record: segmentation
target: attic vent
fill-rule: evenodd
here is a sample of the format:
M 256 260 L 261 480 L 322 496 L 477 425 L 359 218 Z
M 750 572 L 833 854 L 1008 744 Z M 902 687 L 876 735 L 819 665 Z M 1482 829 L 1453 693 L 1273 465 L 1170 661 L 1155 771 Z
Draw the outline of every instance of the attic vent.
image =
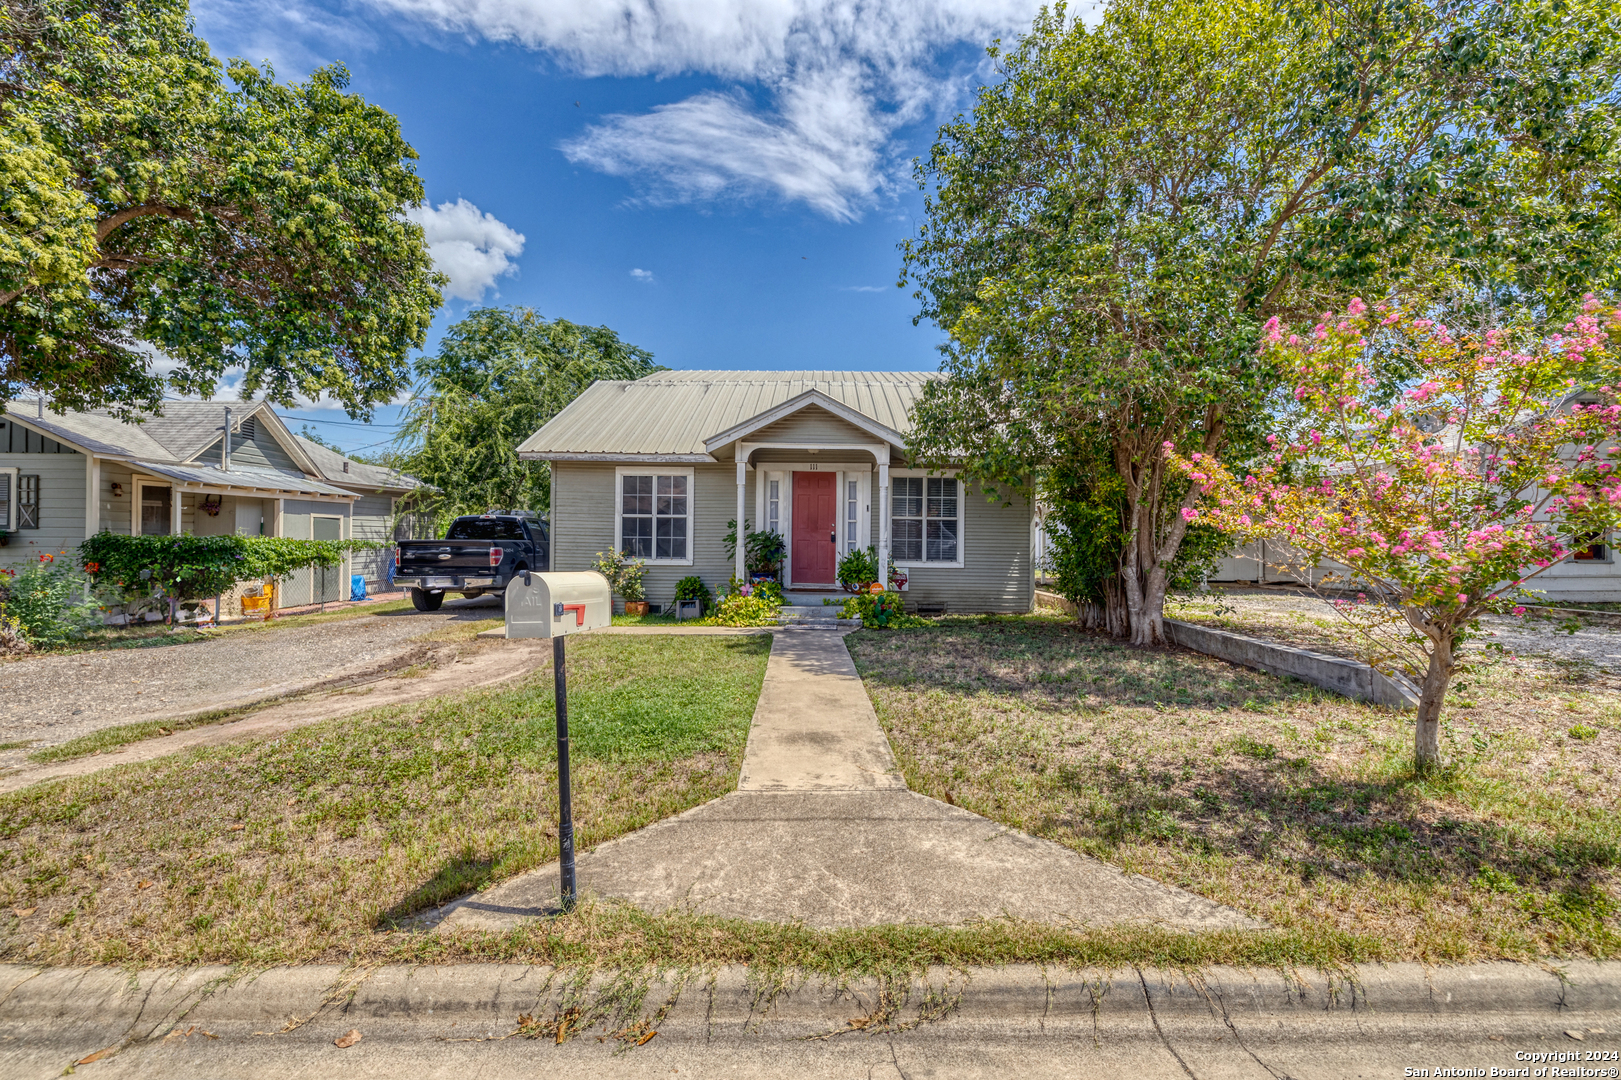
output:
M 254 439 L 256 436 L 256 419 L 252 417 L 242 420 L 239 429 L 241 436 L 246 439 Z
M 342 471 L 347 474 L 350 470 L 350 462 L 346 460 L 342 463 Z

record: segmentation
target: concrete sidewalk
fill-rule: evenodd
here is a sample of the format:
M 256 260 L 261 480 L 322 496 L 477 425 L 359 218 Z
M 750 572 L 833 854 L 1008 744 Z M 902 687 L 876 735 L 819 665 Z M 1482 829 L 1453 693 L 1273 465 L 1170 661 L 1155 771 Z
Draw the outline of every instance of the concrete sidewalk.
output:
M 1077 1077 L 1345 1080 L 1530 1068 L 1524 1075 L 1613 1076 L 1621 1026 L 1621 964 L 1570 963 L 1553 973 L 1533 965 L 1489 964 L 1433 969 L 1411 964 L 1354 969 L 1342 976 L 1217 968 L 1194 974 L 1147 969 L 1081 970 L 1030 967 L 931 971 L 915 979 L 796 980 L 773 987 L 737 967 L 686 976 L 601 978 L 583 988 L 567 973 L 518 965 L 396 966 L 360 972 L 335 966 L 308 966 L 251 973 L 220 967 L 132 974 L 108 968 L 35 970 L 0 966 L 0 1075 L 21 1080 L 59 1076 L 215 1078 L 527 1078 L 569 1068 L 593 1077 Z M 349 1031 L 361 1036 L 349 1047 L 334 1044 Z M 1594 1071 L 1549 1073 L 1549 1066 Z
M 578 855 L 581 893 L 625 900 L 649 910 L 678 910 L 831 929 L 900 923 L 954 925 L 1001 917 L 1081 927 L 1133 923 L 1183 929 L 1262 929 L 1265 925 L 1231 908 L 1117 868 L 908 790 L 840 633 L 786 628 L 777 632 L 752 724 L 737 792 Z M 424 919 L 451 928 L 500 930 L 556 912 L 560 877 L 555 863 L 446 905 Z

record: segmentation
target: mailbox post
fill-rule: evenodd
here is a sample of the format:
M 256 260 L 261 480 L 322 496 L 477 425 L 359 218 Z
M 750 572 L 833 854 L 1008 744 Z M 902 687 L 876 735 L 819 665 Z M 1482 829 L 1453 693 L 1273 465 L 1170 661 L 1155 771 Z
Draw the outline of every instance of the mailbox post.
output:
M 593 572 L 569 573 L 533 573 L 526 571 L 510 582 L 504 595 L 507 638 L 552 638 L 559 777 L 560 905 L 565 912 L 573 909 L 577 900 L 577 888 L 569 758 L 565 636 L 611 624 L 611 590 L 605 577 Z

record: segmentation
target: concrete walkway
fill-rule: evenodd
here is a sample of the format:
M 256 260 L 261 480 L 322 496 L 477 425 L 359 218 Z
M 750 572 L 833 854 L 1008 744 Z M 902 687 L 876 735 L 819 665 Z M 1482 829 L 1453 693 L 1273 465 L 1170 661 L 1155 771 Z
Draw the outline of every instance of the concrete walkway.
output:
M 683 909 L 707 914 L 835 928 L 901 923 L 955 925 L 1006 917 L 1075 926 L 1139 923 L 1183 929 L 1260 929 L 1264 924 L 1183 890 L 1168 887 L 907 790 L 841 635 L 823 630 L 778 630 L 753 720 L 738 791 L 578 856 L 581 892 L 622 899 L 651 910 Z M 559 899 L 558 868 L 553 864 L 448 905 L 428 918 L 449 927 L 501 929 L 552 913 Z

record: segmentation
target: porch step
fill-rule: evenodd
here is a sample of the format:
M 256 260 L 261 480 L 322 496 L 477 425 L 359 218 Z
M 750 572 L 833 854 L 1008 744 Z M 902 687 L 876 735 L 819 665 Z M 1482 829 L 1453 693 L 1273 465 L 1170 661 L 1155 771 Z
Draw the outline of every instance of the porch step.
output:
M 860 620 L 839 618 L 839 608 L 833 606 L 785 605 L 779 611 L 778 621 L 780 625 L 790 625 L 808 628 L 834 630 L 860 626 Z

